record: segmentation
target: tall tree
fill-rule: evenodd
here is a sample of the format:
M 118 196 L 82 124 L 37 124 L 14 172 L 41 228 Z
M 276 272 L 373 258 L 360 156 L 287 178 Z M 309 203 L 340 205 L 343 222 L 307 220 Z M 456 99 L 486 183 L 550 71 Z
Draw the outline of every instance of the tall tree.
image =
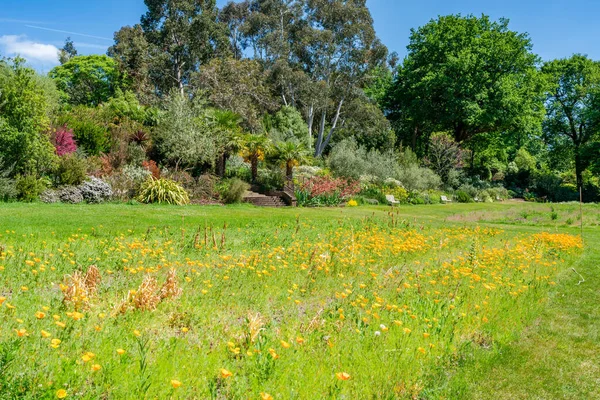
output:
M 61 65 L 66 63 L 67 62 L 73 57 L 77 56 L 78 54 L 73 42 L 70 37 L 67 37 L 64 45 L 59 51 L 59 60 Z
M 247 38 L 244 34 L 243 29 L 248 17 L 250 13 L 249 8 L 249 1 L 236 2 L 230 1 L 220 10 L 219 20 L 227 25 L 230 44 L 233 57 L 238 60 L 243 57 L 243 52 L 247 46 Z
M 221 59 L 215 59 L 210 62 L 198 73 L 193 75 L 194 85 L 200 89 L 206 91 L 209 101 L 215 106 L 235 113 L 242 117 L 242 124 L 244 128 L 256 133 L 262 129 L 262 117 L 266 112 L 276 110 L 277 104 L 273 97 L 266 75 L 258 61 L 246 59 L 239 60 L 229 57 Z
M 542 71 L 552 85 L 552 89 L 548 92 L 547 103 L 547 115 L 544 125 L 544 135 L 550 143 L 566 139 L 573 157 L 576 177 L 578 187 L 583 187 L 583 173 L 590 163 L 590 157 L 586 157 L 587 148 L 600 133 L 600 62 L 591 60 L 585 56 L 577 54 L 570 58 L 551 61 L 543 65 Z
M 226 26 L 218 21 L 218 11 L 215 0 L 145 0 L 148 11 L 142 18 L 141 22 L 147 41 L 153 45 L 152 52 L 152 62 L 151 76 L 160 94 L 166 94 L 172 88 L 177 88 L 180 93 L 184 94 L 190 78 L 191 73 L 198 70 L 199 66 L 207 62 L 218 54 L 226 52 L 228 48 L 226 32 Z
M 451 15 L 440 17 L 411 32 L 408 55 L 398 72 L 389 108 L 400 118 L 395 121 L 414 134 L 412 141 L 414 147 L 419 136 L 435 131 L 451 131 L 457 142 L 467 141 L 477 134 L 522 129 L 524 124 L 540 124 L 543 114 L 543 87 L 537 69 L 538 57 L 532 53 L 532 44 L 528 35 L 509 30 L 507 18 L 493 21 L 488 17 Z
M 313 82 L 317 82 L 322 89 L 311 93 L 319 97 L 306 98 L 308 130 L 312 130 L 315 116 L 320 113 L 315 144 L 315 156 L 321 156 L 329 144 L 333 133 L 338 127 L 345 103 L 358 93 L 357 89 L 364 85 L 369 72 L 374 68 L 383 65 L 388 52 L 376 36 L 371 15 L 364 0 L 306 0 L 304 9 L 305 15 L 305 25 L 295 39 L 295 49 L 300 65 Z M 319 98 L 327 98 L 326 102 L 319 101 Z
M 76 105 L 85 105 L 96 106 L 106 101 L 113 96 L 116 90 L 122 86 L 122 78 L 115 60 L 105 55 L 91 55 L 87 56 L 77 56 L 72 58 L 63 65 L 55 67 L 49 72 L 49 76 L 55 81 L 57 88 L 63 92 L 67 96 L 70 103 Z
M 55 160 L 54 148 L 47 133 L 49 126 L 50 96 L 46 91 L 50 90 L 57 91 L 52 87 L 39 85 L 35 71 L 24 66 L 25 60 L 20 58 L 13 60 L 0 60 L 0 158 L 3 162 L 4 167 L 9 168 L 12 173 L 38 173 L 48 171 L 52 166 Z
M 130 87 L 138 96 L 143 103 L 148 103 L 153 93 L 153 89 L 149 80 L 149 74 L 151 63 L 150 50 L 150 46 L 145 37 L 141 25 L 137 24 L 132 27 L 128 26 L 123 27 L 114 34 L 114 45 L 109 48 L 107 54 L 116 60 L 118 64 L 120 72 L 128 82 Z

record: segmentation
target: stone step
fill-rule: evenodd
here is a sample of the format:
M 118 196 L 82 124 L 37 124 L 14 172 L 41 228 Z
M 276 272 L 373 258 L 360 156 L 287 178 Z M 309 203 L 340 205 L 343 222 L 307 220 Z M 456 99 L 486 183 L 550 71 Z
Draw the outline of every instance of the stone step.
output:
M 247 195 L 243 198 L 245 202 L 250 203 L 256 206 L 265 207 L 283 207 L 287 205 L 279 197 L 273 196 L 267 196 L 263 195 L 257 196 L 251 195 Z

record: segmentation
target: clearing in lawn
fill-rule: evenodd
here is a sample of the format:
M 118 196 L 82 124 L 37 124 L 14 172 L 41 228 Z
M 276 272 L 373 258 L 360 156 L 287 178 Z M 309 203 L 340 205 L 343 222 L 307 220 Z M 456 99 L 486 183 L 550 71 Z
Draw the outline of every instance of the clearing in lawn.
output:
M 260 209 L 248 206 L 228 207 L 186 207 L 107 205 L 89 206 L 8 204 L 0 207 L 0 397 L 49 398 L 348 398 L 526 398 L 528 379 L 541 398 L 593 395 L 592 376 L 581 377 L 570 392 L 541 386 L 530 371 L 520 370 L 516 379 L 502 366 L 515 366 L 532 349 L 514 343 L 523 336 L 536 347 L 535 318 L 556 318 L 570 303 L 553 312 L 547 301 L 561 291 L 560 280 L 565 279 L 572 296 L 577 295 L 570 267 L 585 275 L 594 270 L 581 262 L 597 256 L 582 242 L 570 205 L 482 204 L 387 208 L 303 209 Z M 599 207 L 587 205 L 582 223 L 586 245 L 598 240 Z M 559 347 L 569 345 L 573 338 L 559 333 L 548 333 Z M 586 343 L 574 357 L 582 357 L 594 346 L 584 331 L 579 344 Z M 571 361 L 598 368 L 598 359 L 562 360 L 568 373 Z M 586 312 L 579 303 L 583 320 L 595 311 Z M 476 389 L 480 384 L 496 393 Z

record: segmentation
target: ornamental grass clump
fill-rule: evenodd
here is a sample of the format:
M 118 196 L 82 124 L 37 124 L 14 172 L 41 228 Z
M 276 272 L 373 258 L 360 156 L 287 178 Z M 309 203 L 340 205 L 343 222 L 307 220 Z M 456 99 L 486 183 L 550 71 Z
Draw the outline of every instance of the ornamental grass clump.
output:
M 184 188 L 174 181 L 167 179 L 147 179 L 141 186 L 139 190 L 138 201 L 145 203 L 164 203 L 178 205 L 184 205 L 189 203 L 189 196 Z

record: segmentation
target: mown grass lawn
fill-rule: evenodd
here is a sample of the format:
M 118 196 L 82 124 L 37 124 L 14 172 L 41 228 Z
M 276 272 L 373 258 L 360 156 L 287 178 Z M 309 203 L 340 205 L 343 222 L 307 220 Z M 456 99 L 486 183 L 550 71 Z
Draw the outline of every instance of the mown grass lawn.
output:
M 2 204 L 0 213 L 0 398 L 266 398 L 541 398 L 598 398 L 600 278 L 598 276 L 600 207 L 586 204 L 580 221 L 578 205 L 504 204 L 461 204 L 389 208 L 373 207 L 318 209 L 261 209 L 248 206 L 208 207 L 135 206 L 122 204 L 82 205 Z M 100 278 L 85 274 L 95 264 Z M 580 247 L 581 222 L 585 246 Z

